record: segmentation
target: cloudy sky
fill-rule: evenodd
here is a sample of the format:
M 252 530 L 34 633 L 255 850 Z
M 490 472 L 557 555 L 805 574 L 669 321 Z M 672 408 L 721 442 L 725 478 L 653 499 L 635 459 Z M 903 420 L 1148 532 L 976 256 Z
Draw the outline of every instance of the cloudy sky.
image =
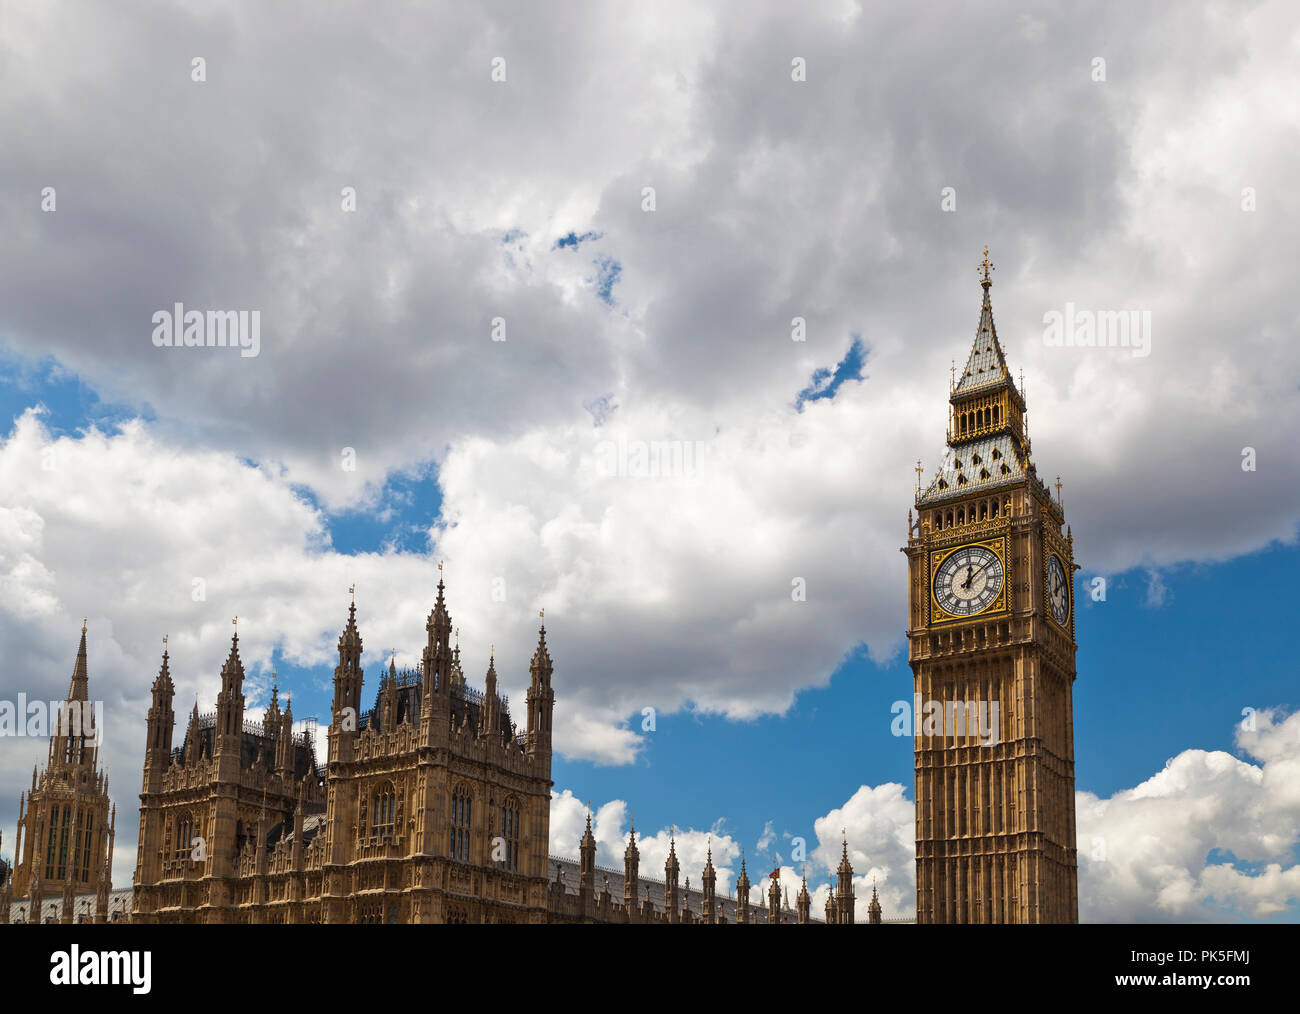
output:
M 119 7 L 7 0 L 0 10 L 0 611 L 8 697 L 64 694 L 83 614 L 89 618 L 91 690 L 107 707 L 106 759 L 120 809 L 116 883 L 130 882 L 148 689 L 167 633 L 180 710 L 212 702 L 237 613 L 251 713 L 266 705 L 273 667 L 299 715 L 327 717 L 332 653 L 354 583 L 369 673 L 389 657 L 415 662 L 441 559 L 468 673 L 482 674 L 493 643 L 505 689 L 518 698 L 544 606 L 557 690 L 552 851 L 572 853 L 590 799 L 605 862 L 618 862 L 633 812 L 650 869 L 677 827 L 685 875 L 701 865 L 708 834 L 732 883 L 742 846 L 754 869 L 792 868 L 802 838 L 810 886 L 824 885 L 845 828 L 862 898 L 877 881 L 888 918 L 913 915 L 911 741 L 890 735 L 891 704 L 912 694 L 903 643 L 906 528 L 918 457 L 929 480 L 943 447 L 950 363 L 967 355 L 980 309 L 976 265 L 990 246 L 996 326 L 1014 372 L 1023 371 L 1039 473 L 1060 478 L 1080 564 L 1076 720 L 1081 916 L 1095 921 L 1300 918 L 1300 715 L 1292 637 L 1300 468 L 1297 322 L 1300 17 L 1292 5 L 872 5 L 849 3 L 355 5 L 134 3 Z M 260 314 L 259 352 L 155 346 L 155 313 L 176 307 Z M 1051 313 L 1148 312 L 1144 347 L 1057 347 L 1044 339 Z M 44 745 L 0 739 L 0 827 L 10 848 L 18 798 Z

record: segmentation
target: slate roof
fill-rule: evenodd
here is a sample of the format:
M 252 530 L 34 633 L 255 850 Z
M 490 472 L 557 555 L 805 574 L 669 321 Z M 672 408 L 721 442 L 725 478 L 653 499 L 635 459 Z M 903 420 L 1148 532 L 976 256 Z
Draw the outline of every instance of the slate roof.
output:
M 1029 465 L 1028 457 L 1021 447 L 1018 440 L 1009 433 L 1004 432 L 947 448 L 938 472 L 917 502 L 918 506 L 926 506 L 952 498 L 978 492 L 994 490 L 1024 481 Z M 987 478 L 980 477 L 986 472 Z

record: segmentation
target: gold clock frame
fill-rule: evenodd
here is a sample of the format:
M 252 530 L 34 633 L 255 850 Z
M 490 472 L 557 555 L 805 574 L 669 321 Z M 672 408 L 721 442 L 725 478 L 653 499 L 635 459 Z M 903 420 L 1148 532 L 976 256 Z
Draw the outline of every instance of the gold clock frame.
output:
M 929 569 L 927 579 L 930 602 L 930 624 L 935 625 L 946 625 L 974 620 L 1009 611 L 1008 591 L 1011 582 L 1007 564 L 1006 536 L 1000 536 L 990 539 L 968 541 L 949 547 L 930 551 Z M 977 546 L 987 548 L 996 555 L 1003 568 L 1002 586 L 997 597 L 984 609 L 979 612 L 966 615 L 956 615 L 949 612 L 940 605 L 934 592 L 934 580 L 938 569 L 949 557 L 961 551 Z
M 1054 534 L 1044 531 L 1041 540 L 1043 558 L 1042 569 L 1043 614 L 1058 628 L 1073 638 L 1074 634 L 1077 603 L 1074 585 L 1074 560 L 1064 541 Z M 1051 608 L 1049 577 L 1049 568 L 1050 558 L 1054 554 L 1059 560 L 1065 575 L 1069 605 L 1066 621 L 1062 623 L 1057 620 Z

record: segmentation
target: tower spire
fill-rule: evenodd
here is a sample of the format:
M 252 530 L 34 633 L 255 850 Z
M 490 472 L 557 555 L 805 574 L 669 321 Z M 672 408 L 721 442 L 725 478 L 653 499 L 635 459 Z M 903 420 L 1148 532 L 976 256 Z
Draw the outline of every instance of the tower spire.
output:
M 79 645 L 67 699 L 71 701 L 88 701 L 88 676 L 86 635 L 87 631 L 87 619 L 83 618 Z
M 926 487 L 917 484 L 916 506 L 926 507 L 960 496 L 998 489 L 1023 482 L 1032 471 L 1026 425 L 1026 407 L 1023 395 L 1011 375 L 997 333 L 990 298 L 992 264 L 986 246 L 984 259 L 980 265 L 983 294 L 978 324 L 966 363 L 950 386 L 947 450 L 940 463 L 938 472 Z

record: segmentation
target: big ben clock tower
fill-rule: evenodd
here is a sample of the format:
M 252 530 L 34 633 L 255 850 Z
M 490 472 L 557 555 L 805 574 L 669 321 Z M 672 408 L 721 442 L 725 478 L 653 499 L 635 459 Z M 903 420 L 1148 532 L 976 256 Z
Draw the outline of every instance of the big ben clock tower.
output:
M 926 489 L 917 488 L 916 515 L 905 549 L 909 570 L 909 660 L 914 676 L 917 919 L 919 923 L 1077 923 L 1077 871 L 1072 704 L 1075 658 L 1072 538 L 1064 522 L 1062 504 L 1039 479 L 1031 459 L 1024 398 L 1009 374 L 992 317 L 988 252 L 984 250 L 980 321 L 966 366 L 952 384 L 947 449 L 937 474 Z

